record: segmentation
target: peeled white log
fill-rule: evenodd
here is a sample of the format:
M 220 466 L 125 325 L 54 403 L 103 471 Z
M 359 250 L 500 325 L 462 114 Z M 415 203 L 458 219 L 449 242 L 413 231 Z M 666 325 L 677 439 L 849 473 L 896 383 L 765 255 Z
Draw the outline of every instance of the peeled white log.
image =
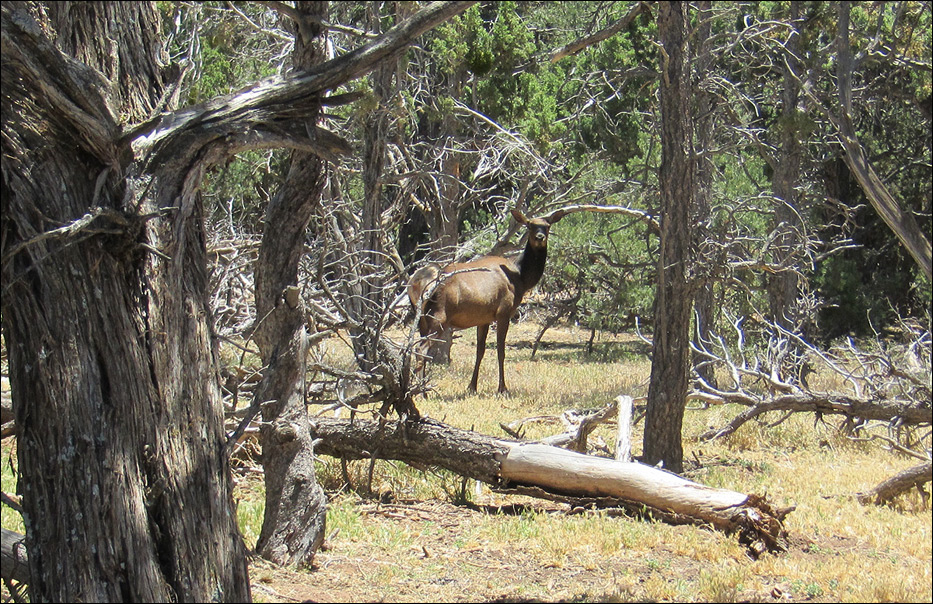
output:
M 709 522 L 721 530 L 736 529 L 735 517 L 749 501 L 749 496 L 737 492 L 704 486 L 663 470 L 635 462 L 621 462 L 611 459 L 591 456 L 545 445 L 533 444 L 519 444 L 511 447 L 505 457 L 500 460 L 500 477 L 506 481 L 533 485 L 552 491 L 578 497 L 607 497 L 623 499 L 682 516 L 697 518 Z
M 632 421 L 634 402 L 632 397 L 627 395 L 621 395 L 615 399 L 617 410 L 617 427 L 616 450 L 615 457 L 617 461 L 624 462 L 632 462 L 631 445 Z

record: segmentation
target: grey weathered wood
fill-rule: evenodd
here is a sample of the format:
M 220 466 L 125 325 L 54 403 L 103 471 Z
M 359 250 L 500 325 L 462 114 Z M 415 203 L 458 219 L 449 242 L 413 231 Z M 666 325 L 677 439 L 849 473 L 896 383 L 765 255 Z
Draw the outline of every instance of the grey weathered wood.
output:
M 761 497 L 701 485 L 666 471 L 639 463 L 625 463 L 578 453 L 551 446 L 500 439 L 452 427 L 430 419 L 405 425 L 395 421 L 379 422 L 361 419 L 347 420 L 316 418 L 312 421 L 312 434 L 318 441 L 316 452 L 348 459 L 395 459 L 419 467 L 427 465 L 440 466 L 467 477 L 483 481 L 498 489 L 521 489 L 521 493 L 579 504 L 597 504 L 640 510 L 672 522 L 709 525 L 728 533 L 739 533 L 755 552 L 784 549 L 786 534 L 782 522 L 789 510 L 774 509 Z
M 12 580 L 23 583 L 28 583 L 29 575 L 28 559 L 24 542 L 25 537 L 3 527 L 0 531 L 0 567 L 0 575 L 3 579 Z
M 856 496 L 859 502 L 865 504 L 869 503 L 884 504 L 888 503 L 899 495 L 933 480 L 933 463 L 927 462 L 909 468 L 882 482 L 866 493 L 860 493 Z
M 633 409 L 634 406 L 632 397 L 627 395 L 621 395 L 616 399 L 617 413 L 617 432 L 615 460 L 622 462 L 632 462 L 631 445 L 631 433 Z

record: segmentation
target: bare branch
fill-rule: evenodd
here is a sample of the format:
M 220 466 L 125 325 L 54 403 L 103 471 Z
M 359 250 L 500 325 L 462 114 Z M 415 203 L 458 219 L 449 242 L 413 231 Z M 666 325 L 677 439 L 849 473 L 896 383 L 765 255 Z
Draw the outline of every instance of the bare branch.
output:
M 552 211 L 543 218 L 551 223 L 557 222 L 567 215 L 573 213 L 584 211 L 598 213 L 614 213 L 636 218 L 645 223 L 654 234 L 660 234 L 660 226 L 657 218 L 649 213 L 642 210 L 621 206 L 605 206 L 597 205 L 582 204 L 578 205 L 565 206 Z
M 593 34 L 577 40 L 555 50 L 550 53 L 549 59 L 551 63 L 555 63 L 562 59 L 576 54 L 588 47 L 596 44 L 618 33 L 629 26 L 636 17 L 645 12 L 650 14 L 651 10 L 649 4 L 645 2 L 639 2 L 622 18 L 605 28 Z
M 728 372 L 733 383 L 727 388 L 715 388 L 697 376 L 691 398 L 713 403 L 734 402 L 750 407 L 721 428 L 714 428 L 701 435 L 702 439 L 718 438 L 732 433 L 745 423 L 770 411 L 812 412 L 818 415 L 842 415 L 854 429 L 868 430 L 865 421 L 874 420 L 886 427 L 928 425 L 933 421 L 929 380 L 921 377 L 930 375 L 929 332 L 915 333 L 913 342 L 906 346 L 886 347 L 879 341 L 877 351 L 865 352 L 849 340 L 845 346 L 829 351 L 820 350 L 801 337 L 777 324 L 765 323 L 760 326 L 769 346 L 746 357 L 746 335 L 740 318 L 733 321 L 736 334 L 732 346 L 718 334 L 708 341 L 693 344 L 695 352 Z M 842 377 L 849 390 L 823 392 L 812 389 L 807 376 L 818 372 L 834 374 Z M 791 343 L 806 355 L 805 359 L 791 359 Z M 922 350 L 919 356 L 913 350 Z
M 165 113 L 146 123 L 126 128 L 123 142 L 131 145 L 137 155 L 148 154 L 155 156 L 172 153 L 173 142 L 183 138 L 186 147 L 203 145 L 256 128 L 266 127 L 269 123 L 283 119 L 298 120 L 311 115 L 313 103 L 303 102 L 310 98 L 320 100 L 326 96 L 326 92 L 369 73 L 381 62 L 403 49 L 417 36 L 466 9 L 476 2 L 468 1 L 433 2 L 432 3 L 366 46 L 327 62 L 312 70 L 267 78 L 242 91 L 170 113 Z M 304 133 L 293 131 L 289 135 L 300 142 Z

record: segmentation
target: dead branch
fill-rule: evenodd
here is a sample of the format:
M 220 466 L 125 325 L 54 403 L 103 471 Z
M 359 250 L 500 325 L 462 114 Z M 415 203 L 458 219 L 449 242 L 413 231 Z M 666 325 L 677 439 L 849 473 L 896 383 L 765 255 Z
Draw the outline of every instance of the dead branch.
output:
M 24 543 L 24 536 L 2 527 L 0 531 L 0 556 L 2 571 L 0 575 L 5 580 L 10 580 L 22 583 L 28 583 L 30 575 L 27 555 Z
M 867 420 L 881 422 L 891 430 L 905 426 L 930 425 L 932 421 L 930 374 L 930 332 L 922 329 L 909 332 L 910 340 L 907 344 L 892 344 L 877 337 L 873 351 L 860 349 L 851 339 L 830 350 L 822 350 L 777 324 L 761 323 L 762 331 L 751 338 L 745 331 L 740 318 L 732 321 L 735 334 L 730 341 L 718 334 L 703 342 L 694 343 L 695 352 L 724 371 L 730 384 L 715 388 L 697 376 L 691 397 L 710 403 L 737 403 L 750 407 L 734 418 L 724 427 L 712 429 L 701 435 L 702 439 L 718 438 L 732 433 L 746 422 L 770 411 L 812 412 L 818 415 L 842 415 L 853 429 L 865 429 Z M 846 386 L 845 390 L 828 392 L 819 391 L 809 385 L 810 377 L 815 373 L 838 376 Z M 754 350 L 747 344 L 750 339 L 767 341 L 767 347 Z
M 700 435 L 700 440 L 710 440 L 723 437 L 731 434 L 748 421 L 771 411 L 811 412 L 821 415 L 842 415 L 853 420 L 862 419 L 882 420 L 891 424 L 895 423 L 913 425 L 929 424 L 933 419 L 932 409 L 909 406 L 887 405 L 836 394 L 825 394 L 806 392 L 776 396 L 755 404 L 739 414 L 724 427 L 711 429 Z
M 860 493 L 856 495 L 859 502 L 865 504 L 872 503 L 880 505 L 890 503 L 898 496 L 914 488 L 919 490 L 926 504 L 929 494 L 923 489 L 923 485 L 933 480 L 933 464 L 928 461 L 919 465 L 911 467 L 884 481 L 866 493 Z
M 639 2 L 621 19 L 593 34 L 579 39 L 555 50 L 551 52 L 549 58 L 550 62 L 555 63 L 566 57 L 575 55 L 587 47 L 594 45 L 618 33 L 629 26 L 635 18 L 644 12 L 650 13 L 651 9 L 647 2 Z
M 540 442 L 547 445 L 566 448 L 570 450 L 585 453 L 588 447 L 587 442 L 589 435 L 599 425 L 610 421 L 617 416 L 618 408 L 618 401 L 614 400 L 601 409 L 584 411 L 568 410 L 561 414 L 561 418 L 567 430 L 563 433 L 544 438 Z
M 660 234 L 660 224 L 657 217 L 645 211 L 623 206 L 610 206 L 587 204 L 579 204 L 561 207 L 550 212 L 544 219 L 554 222 L 569 214 L 584 211 L 598 213 L 610 213 L 621 214 L 635 218 L 645 223 L 654 234 Z

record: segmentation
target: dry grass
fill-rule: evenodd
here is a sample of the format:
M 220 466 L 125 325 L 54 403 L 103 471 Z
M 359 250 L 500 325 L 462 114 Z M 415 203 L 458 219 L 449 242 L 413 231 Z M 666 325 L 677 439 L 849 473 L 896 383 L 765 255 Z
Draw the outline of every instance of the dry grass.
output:
M 419 471 L 400 463 L 376 462 L 369 496 L 346 487 L 339 461 L 321 458 L 319 480 L 330 493 L 327 543 L 310 571 L 287 570 L 253 559 L 254 598 L 261 601 L 608 601 L 931 601 L 932 518 L 930 504 L 915 497 L 901 500 L 898 507 L 861 506 L 853 496 L 914 463 L 871 444 L 850 442 L 837 432 L 835 418 L 815 423 L 812 414 L 800 414 L 772 428 L 751 422 L 723 441 L 699 443 L 695 435 L 729 420 L 738 409 L 720 406 L 686 412 L 684 442 L 689 477 L 702 483 L 748 493 L 764 493 L 778 506 L 796 505 L 786 522 L 792 543 L 788 552 L 752 560 L 733 537 L 699 527 L 670 525 L 592 512 L 576 514 L 558 504 L 498 494 L 444 471 Z M 419 404 L 421 412 L 456 426 L 504 436 L 499 424 L 534 416 L 555 415 L 568 408 L 601 407 L 620 393 L 645 395 L 649 367 L 637 338 L 601 336 L 591 357 L 583 353 L 589 332 L 563 328 L 549 331 L 535 361 L 529 357 L 537 327 L 520 323 L 510 331 L 506 368 L 511 397 L 494 395 L 497 381 L 494 350 L 487 352 L 477 396 L 464 394 L 472 366 L 473 330 L 455 342 L 452 366 L 433 369 L 434 394 Z M 262 518 L 261 478 L 243 474 L 237 492 L 241 525 L 248 545 L 254 544 Z M 355 489 L 368 485 L 369 463 L 355 462 L 347 466 Z M 530 439 L 562 430 L 558 425 L 541 422 L 527 425 Z M 595 431 L 590 442 L 614 441 L 610 426 Z M 641 422 L 634 431 L 635 455 L 641 453 Z M 343 354 L 333 340 L 333 354 Z M 3 490 L 12 490 L 5 476 Z M 9 453 L 4 442 L 4 467 Z
M 814 601 L 931 601 L 931 509 L 915 497 L 900 502 L 900 508 L 862 506 L 852 497 L 915 462 L 869 444 L 849 442 L 837 432 L 834 419 L 815 423 L 812 414 L 800 414 L 772 428 L 752 422 L 721 442 L 699 443 L 695 436 L 711 426 L 725 424 L 738 410 L 732 406 L 687 411 L 684 442 L 689 476 L 702 483 L 743 492 L 765 493 L 777 506 L 797 505 L 786 521 L 792 544 L 788 553 L 751 560 L 733 537 L 697 527 L 678 527 L 597 513 L 573 514 L 560 505 L 497 494 L 445 472 L 418 471 L 398 463 L 376 462 L 372 487 L 384 503 L 344 491 L 332 499 L 328 531 L 336 531 L 310 573 L 299 573 L 269 594 L 274 599 L 425 601 L 501 600 Z M 571 329 L 551 329 L 534 361 L 529 357 L 537 326 L 521 323 L 511 329 L 506 364 L 511 397 L 495 396 L 497 379 L 493 348 L 486 355 L 477 395 L 466 395 L 474 346 L 472 329 L 455 342 L 451 366 L 433 369 L 434 394 L 418 405 L 422 413 L 456 426 L 502 436 L 500 425 L 528 417 L 559 414 L 566 409 L 601 407 L 620 393 L 644 396 L 650 367 L 637 338 L 601 336 L 591 357 L 583 352 L 590 333 Z M 333 489 L 343 484 L 338 462 L 324 458 L 321 482 Z M 556 423 L 528 423 L 526 437 L 535 438 L 562 430 Z M 366 485 L 369 464 L 358 462 L 349 466 L 354 486 Z M 613 442 L 611 426 L 595 431 L 590 442 Z M 635 425 L 635 455 L 641 453 L 641 423 Z M 470 505 L 453 505 L 466 495 Z

